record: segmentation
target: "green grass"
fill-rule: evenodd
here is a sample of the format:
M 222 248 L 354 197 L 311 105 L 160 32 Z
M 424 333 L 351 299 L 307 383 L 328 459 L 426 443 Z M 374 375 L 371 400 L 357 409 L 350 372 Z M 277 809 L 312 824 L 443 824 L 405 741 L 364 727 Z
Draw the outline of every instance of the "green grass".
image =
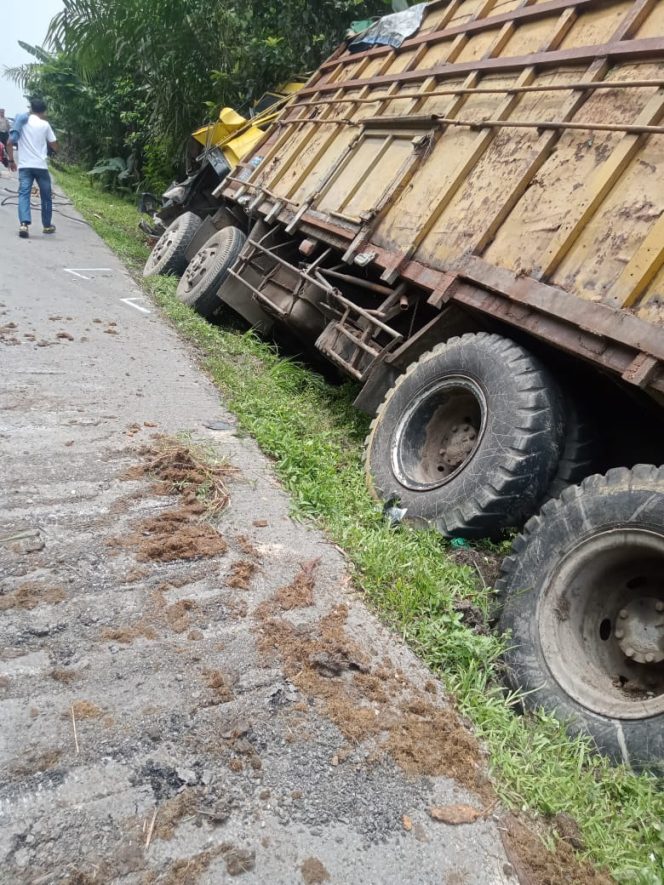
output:
M 352 386 L 333 387 L 310 370 L 278 357 L 273 348 L 249 333 L 210 325 L 175 299 L 175 279 L 154 278 L 145 282 L 155 301 L 185 337 L 197 347 L 202 364 L 214 380 L 243 427 L 273 460 L 276 472 L 293 497 L 294 515 L 315 521 L 347 554 L 358 585 L 371 604 L 444 680 L 460 711 L 468 716 L 489 751 L 491 772 L 498 793 L 509 806 L 549 816 L 562 812 L 573 815 L 580 825 L 590 859 L 609 868 L 619 881 L 653 885 L 664 881 L 664 795 L 656 778 L 609 765 L 582 740 L 569 738 L 560 724 L 545 714 L 515 715 L 513 698 L 506 697 L 495 674 L 502 643 L 496 636 L 479 636 L 464 626 L 454 601 L 467 598 L 486 611 L 491 602 L 491 591 L 480 586 L 474 568 L 458 564 L 446 554 L 450 547 L 435 533 L 388 528 L 365 488 L 361 459 L 367 420 L 352 409 Z M 137 230 L 137 212 L 123 199 L 91 189 L 82 173 L 61 171 L 56 177 L 92 226 L 135 272 L 148 253 Z M 477 546 L 474 554 L 481 559 L 483 547 Z

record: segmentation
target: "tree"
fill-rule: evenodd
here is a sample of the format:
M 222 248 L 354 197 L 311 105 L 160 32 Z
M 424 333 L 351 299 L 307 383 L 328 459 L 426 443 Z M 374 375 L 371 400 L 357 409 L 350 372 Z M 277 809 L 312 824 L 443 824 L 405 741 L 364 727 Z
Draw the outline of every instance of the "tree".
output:
M 213 110 L 228 104 L 242 110 L 265 90 L 290 77 L 315 68 L 339 41 L 351 20 L 386 11 L 384 0 L 169 0 L 64 0 L 64 9 L 52 19 L 43 55 L 22 78 L 26 88 L 40 89 L 51 102 L 61 127 L 70 134 L 72 147 L 87 160 L 131 149 L 139 159 L 161 157 L 165 163 L 181 154 L 188 134 Z

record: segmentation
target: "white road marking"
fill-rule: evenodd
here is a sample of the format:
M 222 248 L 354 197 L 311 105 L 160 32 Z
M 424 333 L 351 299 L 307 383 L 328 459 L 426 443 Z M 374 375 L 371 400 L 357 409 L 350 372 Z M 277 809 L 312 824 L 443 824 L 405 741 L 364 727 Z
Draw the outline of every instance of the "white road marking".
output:
M 99 272 L 112 272 L 112 268 L 99 267 L 95 268 L 64 268 L 64 271 L 80 278 L 88 280 L 93 278 L 88 276 L 78 271 Z
M 142 296 L 138 296 L 133 298 L 127 298 L 121 299 L 122 302 L 127 304 L 131 307 L 146 314 L 150 314 L 152 312 L 144 307 L 138 304 L 134 303 L 135 301 L 142 300 Z

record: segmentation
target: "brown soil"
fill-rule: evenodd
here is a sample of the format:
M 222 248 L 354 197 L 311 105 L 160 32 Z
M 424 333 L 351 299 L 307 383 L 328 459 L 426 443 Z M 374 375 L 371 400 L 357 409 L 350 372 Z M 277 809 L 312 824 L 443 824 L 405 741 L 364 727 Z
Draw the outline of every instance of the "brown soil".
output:
M 170 589 L 171 585 L 167 584 L 161 584 L 152 591 L 142 617 L 131 625 L 105 628 L 101 633 L 101 639 L 129 644 L 140 638 L 156 640 L 161 632 L 168 630 L 181 634 L 187 632 L 190 638 L 202 638 L 202 634 L 198 635 L 195 631 L 196 624 L 195 619 L 199 611 L 199 606 L 195 601 L 188 599 L 183 599 L 169 605 L 164 595 L 165 590 Z
M 300 870 L 305 885 L 321 885 L 325 882 L 330 880 L 330 876 L 328 871 L 320 860 L 314 857 L 309 857 L 303 861 Z
M 99 718 L 105 715 L 105 711 L 93 703 L 86 700 L 75 700 L 72 707 L 76 720 Z M 71 718 L 71 711 L 69 710 L 62 714 L 63 718 Z
M 51 678 L 64 684 L 69 684 L 78 678 L 79 674 L 74 669 L 58 668 L 53 668 L 50 673 Z
M 134 583 L 142 580 L 147 577 L 149 573 L 148 569 L 142 568 L 134 568 L 128 572 L 124 579 L 124 583 Z
M 230 575 L 226 580 L 227 586 L 237 589 L 249 589 L 252 577 L 257 569 L 257 564 L 245 560 L 236 562 L 232 566 Z
M 195 789 L 185 789 L 174 797 L 167 800 L 158 807 L 153 832 L 153 839 L 171 840 L 175 834 L 176 829 L 182 818 L 195 816 L 197 812 L 197 806 L 201 797 L 200 791 Z
M 152 878 L 147 881 L 151 882 L 159 881 L 159 885 L 194 885 L 199 882 L 201 875 L 220 854 L 219 849 L 211 849 L 202 852 L 190 858 L 174 862 L 167 872 L 156 880 Z
M 178 560 L 188 560 L 211 557 L 225 553 L 227 549 L 227 544 L 219 532 L 212 526 L 205 522 L 194 521 L 195 517 L 206 509 L 202 505 L 194 503 L 184 505 L 156 516 L 145 519 L 138 523 L 136 532 L 131 533 L 122 539 L 122 545 L 136 550 L 137 561 L 148 561 L 167 562 Z
M 28 777 L 39 772 L 47 771 L 55 766 L 62 756 L 62 751 L 58 749 L 41 752 L 29 752 L 13 765 L 11 769 L 12 773 L 20 777 Z
M 260 552 L 246 536 L 241 534 L 241 535 L 236 536 L 236 542 L 242 551 L 248 556 L 257 559 L 261 558 Z
M 570 845 L 563 841 L 558 842 L 554 851 L 549 851 L 540 836 L 514 815 L 508 814 L 502 819 L 500 828 L 501 836 L 506 853 L 515 871 L 521 885 L 569 885 L 573 883 L 580 885 L 611 885 L 614 880 L 606 873 L 595 869 L 589 864 L 579 859 Z
M 123 644 L 130 644 L 138 638 L 144 638 L 154 640 L 158 637 L 154 628 L 142 622 L 138 622 L 134 625 L 129 627 L 109 628 L 105 628 L 101 634 L 102 638 L 109 641 L 114 641 Z
M 213 690 L 215 699 L 215 703 L 226 703 L 234 699 L 234 694 L 226 678 L 222 672 L 218 670 L 205 671 L 203 675 L 209 688 Z
M 225 508 L 230 501 L 223 479 L 235 471 L 226 464 L 210 464 L 196 451 L 166 437 L 157 437 L 156 444 L 140 449 L 144 461 L 125 473 L 124 479 L 138 479 L 148 477 L 153 480 L 151 491 L 157 494 L 179 495 L 181 503 L 175 508 L 139 521 L 132 532 L 120 538 L 113 539 L 109 544 L 134 549 L 139 562 L 165 562 L 212 557 L 226 552 L 227 545 L 221 534 L 204 519 Z
M 229 497 L 223 480 L 237 471 L 225 462 L 210 463 L 205 454 L 166 436 L 157 436 L 153 445 L 142 448 L 139 453 L 145 462 L 132 468 L 125 475 L 125 479 L 137 479 L 146 477 L 168 483 L 173 494 L 190 495 L 204 501 L 208 512 L 218 512 L 229 504 Z
M 378 751 L 386 751 L 407 773 L 448 776 L 474 791 L 488 804 L 494 800 L 493 790 L 482 769 L 482 758 L 478 743 L 453 710 L 433 706 L 430 694 L 418 689 L 400 673 L 385 665 L 371 667 L 370 662 L 362 649 L 348 637 L 345 628 L 348 611 L 345 605 L 338 605 L 310 628 L 298 629 L 283 617 L 272 617 L 263 605 L 257 613 L 261 622 L 258 648 L 265 653 L 276 652 L 282 659 L 286 675 L 304 692 L 318 699 L 327 715 L 337 726 L 351 744 L 357 744 L 373 738 Z
M 460 565 L 468 566 L 474 573 L 478 584 L 482 587 L 494 587 L 499 576 L 502 562 L 504 555 L 500 552 L 467 547 L 460 548 L 450 548 L 446 550 L 446 556 Z
M 0 597 L 0 611 L 14 608 L 18 609 L 31 610 L 40 605 L 47 604 L 58 604 L 64 601 L 67 595 L 62 588 L 45 586 L 37 582 L 27 582 L 22 584 L 15 590 L 5 595 Z
M 320 560 L 315 559 L 301 564 L 299 572 L 291 583 L 279 589 L 273 598 L 277 606 L 283 610 L 289 610 L 301 607 L 307 607 L 313 605 L 313 593 L 315 585 L 314 575 Z
M 192 625 L 191 617 L 193 613 L 197 611 L 198 605 L 193 600 L 187 599 L 182 599 L 168 606 L 164 610 L 164 615 L 166 622 L 170 629 L 177 633 L 181 633 L 189 630 Z

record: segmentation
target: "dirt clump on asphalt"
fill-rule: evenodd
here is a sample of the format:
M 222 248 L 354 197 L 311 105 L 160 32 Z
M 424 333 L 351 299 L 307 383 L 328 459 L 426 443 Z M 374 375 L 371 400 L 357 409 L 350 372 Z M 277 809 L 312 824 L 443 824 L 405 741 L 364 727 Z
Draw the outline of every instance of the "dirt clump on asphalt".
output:
M 239 848 L 235 846 L 226 844 L 222 846 L 222 853 L 226 865 L 226 869 L 229 875 L 236 876 L 254 869 L 255 865 L 255 852 L 252 850 Z
M 144 462 L 129 469 L 124 475 L 125 479 L 148 478 L 166 485 L 170 493 L 189 498 L 193 497 L 206 504 L 205 509 L 210 513 L 217 513 L 228 505 L 230 498 L 224 482 L 225 478 L 236 473 L 236 469 L 223 461 L 212 462 L 204 452 L 195 447 L 184 445 L 181 441 L 159 434 L 152 445 L 141 448 L 139 452 Z M 164 488 L 158 488 L 163 494 Z
M 52 769 L 62 757 L 63 753 L 61 749 L 53 749 L 40 752 L 29 752 L 13 765 L 11 769 L 12 774 L 23 778 Z
M 72 710 L 77 720 L 102 718 L 105 714 L 105 711 L 93 703 L 87 700 L 75 700 L 71 706 L 71 711 L 68 710 L 62 714 L 62 718 L 70 718 Z
M 190 629 L 192 625 L 192 615 L 198 610 L 198 606 L 196 602 L 190 599 L 182 599 L 174 603 L 165 607 L 163 613 L 165 620 L 167 624 L 173 632 L 180 633 L 184 632 Z M 159 604 L 159 596 L 154 593 L 153 599 Z
M 200 606 L 194 600 L 184 598 L 169 605 L 164 593 L 172 587 L 168 583 L 162 583 L 151 591 L 145 605 L 142 617 L 130 624 L 107 627 L 102 630 L 100 635 L 103 640 L 129 644 L 140 638 L 156 640 L 166 632 L 194 634 L 194 638 L 203 638 L 195 633 L 197 626 L 197 618 L 200 613 Z
M 353 746 L 373 738 L 378 754 L 386 751 L 398 765 L 410 774 L 443 775 L 454 778 L 462 785 L 474 791 L 487 803 L 494 800 L 493 788 L 483 772 L 482 755 L 477 741 L 452 709 L 435 707 L 431 700 L 431 695 L 418 688 L 399 671 L 382 663 L 372 668 L 370 658 L 346 633 L 347 605 L 337 605 L 311 627 L 297 628 L 285 618 L 273 616 L 273 610 L 263 604 L 257 609 L 260 652 L 278 654 L 283 663 L 285 673 L 301 691 L 319 700 L 326 714 Z
M 136 624 L 128 627 L 106 628 L 102 631 L 101 636 L 105 640 L 118 642 L 122 644 L 130 644 L 138 638 L 145 638 L 151 640 L 157 639 L 157 634 L 153 627 L 141 622 L 137 622 Z
M 124 583 L 135 583 L 144 579 L 149 575 L 149 571 L 144 568 L 135 568 L 128 572 L 124 579 Z
M 607 873 L 597 869 L 579 858 L 572 847 L 566 841 L 559 841 L 554 851 L 549 851 L 540 836 L 514 815 L 508 814 L 502 818 L 499 829 L 506 854 L 516 873 L 519 881 L 525 885 L 567 885 L 572 882 L 581 885 L 612 885 L 614 879 Z
M 261 557 L 260 551 L 258 549 L 245 534 L 241 534 L 236 536 L 235 540 L 237 544 L 243 552 L 246 555 L 260 561 Z
M 309 857 L 304 860 L 300 867 L 302 878 L 305 885 L 319 885 L 330 880 L 330 876 L 328 871 L 321 861 L 317 858 L 313 857 Z
M 51 670 L 49 674 L 52 679 L 63 684 L 69 684 L 79 678 L 79 673 L 75 670 L 62 667 L 56 667 Z
M 321 559 L 314 559 L 300 565 L 299 571 L 292 582 L 277 591 L 273 598 L 274 603 L 282 610 L 290 610 L 295 608 L 306 607 L 313 605 L 313 593 L 315 585 L 315 573 Z
M 222 843 L 221 845 L 208 849 L 190 857 L 173 862 L 168 870 L 159 874 L 151 870 L 144 879 L 144 885 L 150 885 L 154 883 L 160 885 L 193 885 L 198 882 L 201 876 L 210 866 L 213 861 L 220 857 L 224 859 L 227 873 L 231 876 L 237 876 L 255 869 L 255 854 L 253 850 L 239 848 L 231 843 Z
M 226 585 L 232 588 L 245 590 L 249 589 L 252 578 L 257 569 L 257 565 L 251 561 L 243 560 L 234 563 L 231 568 L 231 572 L 229 576 L 225 581 Z
M 197 807 L 201 798 L 201 790 L 191 789 L 185 789 L 172 798 L 167 800 L 158 806 L 153 831 L 153 838 L 168 841 L 174 837 L 179 822 L 185 818 L 197 816 Z
M 21 344 L 20 340 L 15 336 L 18 329 L 17 323 L 10 322 L 0 326 L 0 342 L 7 345 L 19 345 Z
M 183 506 L 143 520 L 137 524 L 137 530 L 121 539 L 122 545 L 134 549 L 138 561 L 166 562 L 204 558 L 208 558 L 223 554 L 228 550 L 227 545 L 221 534 L 208 522 L 192 521 L 205 509 L 202 505 L 194 504 Z
M 236 471 L 224 462 L 214 463 L 206 461 L 202 453 L 170 438 L 161 436 L 156 439 L 154 444 L 138 450 L 144 462 L 129 469 L 122 477 L 127 480 L 146 478 L 152 479 L 151 493 L 179 496 L 178 506 L 154 516 L 141 519 L 127 535 L 111 540 L 110 545 L 134 549 L 138 562 L 167 562 L 208 558 L 227 553 L 227 544 L 221 534 L 206 519 L 227 507 L 230 498 L 223 479 Z
M 210 670 L 203 673 L 207 686 L 214 691 L 214 695 L 215 703 L 226 703 L 234 699 L 234 694 L 225 675 L 220 670 Z
M 13 591 L 0 597 L 0 611 L 5 611 L 11 609 L 31 610 L 41 605 L 62 603 L 67 597 L 67 593 L 60 587 L 54 586 L 46 586 L 37 582 L 24 582 Z
M 210 849 L 188 858 L 175 861 L 165 873 L 158 876 L 151 871 L 144 879 L 144 885 L 152 885 L 152 883 L 159 883 L 159 885 L 193 885 L 198 882 L 201 875 L 220 854 L 219 849 Z

